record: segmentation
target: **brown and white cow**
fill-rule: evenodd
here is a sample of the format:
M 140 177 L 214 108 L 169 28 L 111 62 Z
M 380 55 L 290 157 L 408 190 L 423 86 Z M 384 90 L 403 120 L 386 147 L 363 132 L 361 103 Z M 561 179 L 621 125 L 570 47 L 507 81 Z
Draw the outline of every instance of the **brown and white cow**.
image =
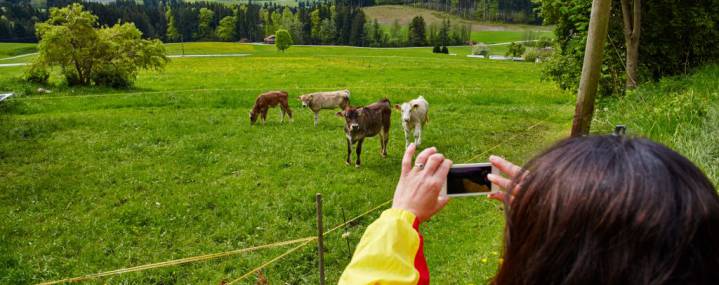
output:
M 345 124 L 344 129 L 347 141 L 347 158 L 346 162 L 349 166 L 351 162 L 352 145 L 357 144 L 356 152 L 357 158 L 355 164 L 356 168 L 360 166 L 361 162 L 360 156 L 364 139 L 379 134 L 381 147 L 381 154 L 383 158 L 387 156 L 387 145 L 389 137 L 391 114 L 391 104 L 387 98 L 367 106 L 356 108 L 348 107 L 343 111 L 335 113 L 336 115 L 345 119 Z
M 249 114 L 250 118 L 250 123 L 254 124 L 259 116 L 262 120 L 263 125 L 266 120 L 266 116 L 269 108 L 279 105 L 281 110 L 281 122 L 285 122 L 283 121 L 286 113 L 291 121 L 292 119 L 292 112 L 288 104 L 288 93 L 285 91 L 271 91 L 259 95 L 256 99 L 256 101 L 252 109 Z
M 395 108 L 401 112 L 402 125 L 404 130 L 406 147 L 410 145 L 409 137 L 411 132 L 414 132 L 414 142 L 418 147 L 421 143 L 421 137 L 424 126 L 429 120 L 428 110 L 429 112 L 429 103 L 420 95 L 419 97 L 404 103 L 395 105 Z
M 339 108 L 343 110 L 349 106 L 350 102 L 350 90 L 339 90 L 341 91 L 319 92 L 306 94 L 299 97 L 303 107 L 307 107 L 314 112 L 314 126 L 316 127 L 318 123 L 319 113 L 321 109 L 332 109 Z

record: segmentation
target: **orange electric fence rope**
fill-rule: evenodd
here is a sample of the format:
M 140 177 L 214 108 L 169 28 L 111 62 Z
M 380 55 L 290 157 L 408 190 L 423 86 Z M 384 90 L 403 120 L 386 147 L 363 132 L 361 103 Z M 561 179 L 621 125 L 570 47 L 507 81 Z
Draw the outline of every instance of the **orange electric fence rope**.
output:
M 45 285 L 76 282 L 114 275 L 132 272 L 141 271 L 158 268 L 188 263 L 213 259 L 250 252 L 261 249 L 270 248 L 311 241 L 317 238 L 315 237 L 307 237 L 304 238 L 267 244 L 253 247 L 224 252 L 191 257 L 167 261 L 126 268 L 103 272 L 77 277 L 39 283 L 38 285 Z
M 286 252 L 263 264 L 256 268 L 249 271 L 243 275 L 238 278 L 226 283 L 228 285 L 233 284 L 244 279 L 248 277 L 254 273 L 262 269 L 283 258 L 293 252 L 308 244 L 310 242 L 308 241 L 296 247 L 291 249 Z M 323 236 L 327 235 L 342 227 L 355 221 L 389 204 L 392 200 L 390 199 L 367 211 L 343 223 L 338 225 L 323 233 Z

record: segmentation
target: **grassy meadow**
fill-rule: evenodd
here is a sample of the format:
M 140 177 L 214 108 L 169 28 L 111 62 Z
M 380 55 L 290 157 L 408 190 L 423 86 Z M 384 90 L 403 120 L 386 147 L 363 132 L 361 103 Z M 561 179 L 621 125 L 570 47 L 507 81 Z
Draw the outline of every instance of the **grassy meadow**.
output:
M 596 112 L 593 129 L 597 132 L 609 133 L 616 124 L 626 124 L 628 134 L 644 136 L 663 143 L 683 154 L 700 167 L 715 184 L 719 186 L 719 145 L 717 141 L 719 135 L 719 68 L 717 64 L 704 67 L 690 75 L 663 78 L 660 82 L 646 84 L 623 97 L 617 98 L 602 98 Z
M 246 57 L 174 58 L 163 72 L 142 72 L 131 90 L 66 87 L 54 77 L 51 94 L 35 94 L 37 86 L 18 81 L 24 67 L 0 67 L 0 92 L 13 91 L 18 95 L 0 103 L 0 220 L 0 284 L 26 284 L 305 237 L 315 235 L 314 193 L 324 194 L 324 221 L 327 229 L 390 199 L 397 181 L 404 140 L 398 114 L 394 114 L 387 159 L 380 158 L 377 137 L 366 140 L 361 169 L 344 165 L 345 143 L 341 120 L 331 111 L 322 111 L 318 128 L 313 127 L 311 111 L 301 109 L 296 95 L 316 91 L 349 88 L 353 105 L 365 105 L 387 96 L 394 104 L 423 95 L 430 103 L 431 120 L 423 136 L 424 147 L 433 146 L 457 163 L 484 161 L 491 152 L 521 163 L 548 144 L 567 135 L 572 118 L 573 96 L 538 78 L 540 66 L 532 63 L 491 61 L 463 57 L 470 48 L 456 48 L 458 56 L 432 54 L 430 49 L 377 49 L 342 47 L 294 47 L 280 54 L 272 46 L 225 43 L 185 43 L 184 54 L 248 53 Z M 453 200 L 442 213 L 422 226 L 432 281 L 437 284 L 479 284 L 491 279 L 498 265 L 504 216 L 499 204 L 484 198 L 463 198 Z M 88 284 L 215 284 L 235 278 L 290 248 L 282 247 L 214 260 L 99 279 Z M 271 284 L 317 284 L 316 247 L 307 246 L 265 269 Z M 380 214 L 379 210 L 351 224 L 344 239 L 340 231 L 326 237 L 326 267 L 329 284 L 336 283 L 365 227 Z M 291 93 L 294 122 L 280 123 L 278 109 L 271 109 L 266 125 L 250 126 L 247 114 L 259 92 L 281 89 Z M 180 54 L 183 45 L 171 44 L 167 51 Z M 240 284 L 255 284 L 253 276 Z M 10 48 L 0 43 L 0 50 Z

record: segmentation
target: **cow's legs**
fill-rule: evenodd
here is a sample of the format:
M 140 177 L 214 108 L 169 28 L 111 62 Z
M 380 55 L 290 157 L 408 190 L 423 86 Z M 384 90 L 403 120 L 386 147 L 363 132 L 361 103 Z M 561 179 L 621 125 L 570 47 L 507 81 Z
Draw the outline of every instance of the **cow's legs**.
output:
M 290 122 L 292 122 L 292 112 L 289 106 L 286 102 L 282 102 L 280 106 L 282 110 L 284 117 L 284 114 L 287 114 L 288 117 Z
M 263 110 L 261 114 L 262 124 L 264 125 L 266 121 L 267 111 L 268 110 Z
M 415 127 L 414 133 L 415 143 L 418 147 L 421 143 L 421 140 L 422 128 L 421 124 L 418 123 Z
M 355 165 L 355 167 L 360 167 L 361 162 L 361 158 L 360 158 L 364 139 L 360 139 L 357 143 L 356 153 L 357 157 Z
M 318 112 L 314 112 L 314 126 L 317 127 L 318 123 Z
M 284 122 L 285 112 L 284 108 L 280 108 L 281 114 L 280 112 L 281 121 L 279 122 L 283 123 Z
M 408 125 L 403 123 L 403 127 L 405 139 L 406 144 L 405 145 L 406 149 L 408 147 L 410 142 L 409 141 L 410 130 L 408 126 L 406 126 Z
M 389 138 L 389 130 L 387 130 L 383 129 L 382 131 L 381 129 L 381 149 L 382 153 L 381 154 L 383 158 L 386 158 L 387 154 L 387 146 Z
M 351 141 L 348 137 L 347 142 L 347 156 L 346 163 L 347 165 L 351 165 L 351 161 L 352 143 Z

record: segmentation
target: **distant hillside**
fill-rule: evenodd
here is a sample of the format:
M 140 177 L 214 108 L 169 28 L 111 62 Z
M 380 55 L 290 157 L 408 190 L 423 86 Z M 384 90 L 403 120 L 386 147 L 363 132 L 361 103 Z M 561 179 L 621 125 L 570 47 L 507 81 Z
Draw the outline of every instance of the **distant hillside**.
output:
M 472 31 L 536 31 L 549 32 L 553 27 L 532 25 L 514 24 L 487 23 L 463 19 L 457 16 L 451 15 L 447 13 L 433 10 L 401 5 L 381 5 L 362 8 L 364 12 L 370 21 L 377 19 L 380 24 L 385 25 L 391 25 L 395 20 L 399 20 L 400 25 L 407 26 L 415 16 L 422 16 L 428 26 L 433 23 L 441 24 L 442 19 L 449 18 L 453 23 L 468 24 L 472 24 Z

